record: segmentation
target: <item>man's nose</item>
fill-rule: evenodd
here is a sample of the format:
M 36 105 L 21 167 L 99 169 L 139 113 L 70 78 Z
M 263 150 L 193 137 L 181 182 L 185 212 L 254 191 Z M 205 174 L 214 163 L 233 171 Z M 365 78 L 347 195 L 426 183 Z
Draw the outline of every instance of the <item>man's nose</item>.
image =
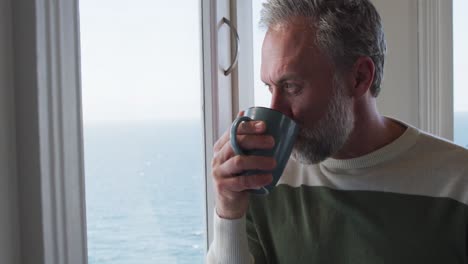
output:
M 279 92 L 275 91 L 273 91 L 270 105 L 270 108 L 281 112 L 291 118 L 292 118 L 292 114 L 291 109 L 289 104 L 285 98 L 283 98 Z

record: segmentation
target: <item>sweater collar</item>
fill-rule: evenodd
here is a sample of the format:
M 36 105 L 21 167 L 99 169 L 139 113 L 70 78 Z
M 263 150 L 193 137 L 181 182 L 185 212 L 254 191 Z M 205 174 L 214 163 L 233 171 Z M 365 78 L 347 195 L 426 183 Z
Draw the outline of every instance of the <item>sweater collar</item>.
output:
M 328 158 L 320 164 L 330 169 L 355 169 L 371 167 L 386 161 L 390 160 L 404 152 L 410 149 L 416 142 L 420 133 L 418 129 L 412 126 L 394 118 L 390 118 L 393 120 L 407 127 L 404 133 L 399 137 L 390 143 L 379 149 L 360 157 L 349 159 L 340 159 Z

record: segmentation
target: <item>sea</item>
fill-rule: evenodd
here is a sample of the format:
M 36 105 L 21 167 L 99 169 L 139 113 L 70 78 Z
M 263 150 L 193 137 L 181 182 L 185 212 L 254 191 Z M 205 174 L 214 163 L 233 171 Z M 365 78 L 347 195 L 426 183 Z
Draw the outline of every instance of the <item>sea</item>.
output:
M 186 121 L 182 122 L 160 121 L 156 122 L 140 122 L 85 124 L 84 129 L 85 166 L 88 249 L 88 264 L 185 264 L 204 263 L 204 256 L 206 252 L 204 174 L 204 148 L 202 142 L 202 130 L 200 121 Z
M 90 124 L 85 125 L 84 134 L 86 181 L 86 196 L 88 235 L 88 264 L 184 264 L 204 263 L 206 248 L 204 189 L 204 165 L 201 121 L 174 122 L 170 121 L 152 122 L 114 122 Z M 455 143 L 468 148 L 468 112 L 455 113 Z
M 454 115 L 454 142 L 459 145 L 464 146 L 462 147 L 468 148 L 468 112 L 455 112 Z

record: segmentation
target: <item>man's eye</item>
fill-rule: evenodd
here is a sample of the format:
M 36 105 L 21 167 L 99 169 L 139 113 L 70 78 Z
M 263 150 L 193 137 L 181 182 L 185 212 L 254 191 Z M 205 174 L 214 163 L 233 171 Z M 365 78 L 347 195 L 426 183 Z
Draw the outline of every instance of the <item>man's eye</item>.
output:
M 288 93 L 292 94 L 296 94 L 300 91 L 300 87 L 298 85 L 291 83 L 286 83 L 283 85 L 283 89 L 287 91 Z

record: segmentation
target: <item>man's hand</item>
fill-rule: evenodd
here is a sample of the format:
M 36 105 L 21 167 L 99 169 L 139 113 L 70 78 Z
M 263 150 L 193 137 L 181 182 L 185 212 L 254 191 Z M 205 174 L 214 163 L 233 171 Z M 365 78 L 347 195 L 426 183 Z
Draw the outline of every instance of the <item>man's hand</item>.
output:
M 230 144 L 229 131 L 226 131 L 220 139 L 216 143 L 214 147 L 214 156 L 212 162 L 212 174 L 214 181 L 214 185 L 217 193 L 216 198 L 216 212 L 221 218 L 230 219 L 237 219 L 242 217 L 248 209 L 248 189 L 257 189 L 268 184 L 272 181 L 272 174 L 266 174 L 238 176 L 236 175 L 247 170 L 261 170 L 270 171 L 274 169 L 276 165 L 276 160 L 272 157 L 236 155 L 233 150 Z M 272 149 L 274 146 L 274 140 L 272 136 L 264 134 L 266 130 L 266 124 L 261 121 L 252 121 L 240 123 L 237 133 L 237 140 L 241 148 L 246 150 L 253 149 Z

